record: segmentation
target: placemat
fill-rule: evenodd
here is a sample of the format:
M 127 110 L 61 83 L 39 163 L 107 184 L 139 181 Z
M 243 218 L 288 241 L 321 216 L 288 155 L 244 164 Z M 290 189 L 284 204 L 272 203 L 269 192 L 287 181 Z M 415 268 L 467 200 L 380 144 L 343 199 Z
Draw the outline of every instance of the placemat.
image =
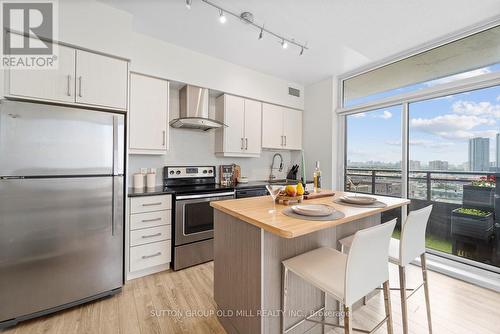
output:
M 301 220 L 322 221 L 330 221 L 340 219 L 345 217 L 345 214 L 338 210 L 336 210 L 331 214 L 327 216 L 308 216 L 297 214 L 290 208 L 286 208 L 282 210 L 283 214 L 293 218 L 301 219 Z
M 343 201 L 339 198 L 335 198 L 334 200 L 333 198 L 333 202 L 343 205 L 348 206 L 363 208 L 382 208 L 387 207 L 387 204 L 380 201 L 377 201 L 371 204 L 361 205 L 357 204 L 349 203 Z

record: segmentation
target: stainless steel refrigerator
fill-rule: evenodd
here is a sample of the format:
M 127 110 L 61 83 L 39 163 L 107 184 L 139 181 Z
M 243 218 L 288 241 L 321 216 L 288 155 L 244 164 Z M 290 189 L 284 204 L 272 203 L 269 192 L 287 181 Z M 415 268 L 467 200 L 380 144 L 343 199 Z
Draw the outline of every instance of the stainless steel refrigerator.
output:
M 69 307 L 120 291 L 123 282 L 124 180 L 124 116 L 119 114 L 33 103 L 2 100 L 0 104 L 0 327 L 10 326 L 20 321 Z

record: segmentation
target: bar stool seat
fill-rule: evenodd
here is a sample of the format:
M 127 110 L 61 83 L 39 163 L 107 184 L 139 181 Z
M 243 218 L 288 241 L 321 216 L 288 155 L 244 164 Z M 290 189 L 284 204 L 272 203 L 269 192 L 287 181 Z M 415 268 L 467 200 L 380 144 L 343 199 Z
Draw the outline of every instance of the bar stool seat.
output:
M 283 261 L 283 265 L 290 270 L 303 279 L 309 282 L 318 288 L 334 297 L 340 301 L 344 301 L 345 270 L 347 259 L 346 255 L 334 249 L 326 247 L 322 247 L 306 253 L 297 256 L 287 260 Z
M 324 333 L 325 325 L 344 329 L 344 334 L 351 334 L 353 330 L 368 333 L 373 333 L 386 323 L 388 334 L 393 334 L 389 280 L 389 273 L 387 264 L 388 256 L 389 241 L 396 223 L 396 218 L 390 222 L 369 228 L 356 233 L 352 243 L 352 248 L 348 255 L 331 248 L 322 247 L 282 261 L 282 274 L 281 333 L 286 334 L 295 329 L 301 324 L 307 321 L 321 324 Z M 286 322 L 289 293 L 288 280 L 289 272 L 322 291 L 323 295 L 324 306 L 287 328 Z M 354 328 L 352 324 L 351 311 L 353 304 L 381 285 L 383 285 L 385 310 L 386 316 L 371 330 Z M 327 295 L 337 300 L 344 311 L 343 316 L 344 325 L 326 322 L 323 315 L 323 321 L 311 319 L 320 312 L 326 310 Z
M 425 233 L 426 229 L 432 209 L 432 205 L 417 210 L 411 211 L 402 227 L 401 236 L 401 241 L 397 239 L 391 238 L 389 252 L 389 262 L 399 266 L 399 275 L 400 287 L 392 290 L 399 290 L 401 295 L 401 302 L 403 326 L 403 334 L 409 334 L 408 319 L 407 300 L 417 291 L 422 287 L 424 288 L 429 333 L 432 334 L 432 325 L 428 281 L 425 248 Z M 406 288 L 406 268 L 416 257 L 420 257 L 423 282 L 419 286 L 413 289 Z M 354 240 L 354 234 L 339 240 L 342 253 L 348 253 L 345 248 L 351 248 Z M 366 295 L 362 300 L 366 306 Z M 408 296 L 407 291 L 412 291 Z
M 390 242 L 389 251 L 389 261 L 392 263 L 399 265 L 399 255 L 400 243 L 399 239 L 391 238 Z M 344 251 L 346 247 L 351 247 L 353 239 L 354 239 L 354 234 L 339 240 L 339 242 L 342 248 L 342 253 L 346 253 Z

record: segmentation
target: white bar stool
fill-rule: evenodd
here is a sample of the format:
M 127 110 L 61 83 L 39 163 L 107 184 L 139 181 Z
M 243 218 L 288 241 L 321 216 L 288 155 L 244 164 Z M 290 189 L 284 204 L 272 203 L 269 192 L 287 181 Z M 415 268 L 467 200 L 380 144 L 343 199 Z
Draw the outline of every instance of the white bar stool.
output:
M 423 286 L 425 295 L 428 325 L 429 334 L 432 334 L 432 326 L 428 282 L 426 260 L 425 232 L 432 209 L 431 205 L 418 210 L 411 211 L 402 227 L 401 235 L 399 240 L 391 238 L 389 252 L 389 261 L 399 266 L 399 275 L 400 287 L 390 289 L 392 290 L 400 290 L 402 314 L 403 334 L 409 334 L 408 323 L 408 319 L 407 300 L 419 289 Z M 417 288 L 413 289 L 406 288 L 406 266 L 420 255 L 423 281 Z M 355 235 L 339 240 L 342 252 L 345 252 L 347 247 L 352 247 Z M 407 291 L 412 291 L 408 296 Z M 366 304 L 366 296 L 363 303 Z
M 289 332 L 305 321 L 319 323 L 325 326 L 344 328 L 344 334 L 350 334 L 353 330 L 368 333 L 372 333 L 380 328 L 386 322 L 388 334 L 392 334 L 393 330 L 390 298 L 389 275 L 387 263 L 390 239 L 396 223 L 396 218 L 390 222 L 362 230 L 357 232 L 354 236 L 350 252 L 346 255 L 334 249 L 326 247 L 319 248 L 314 250 L 283 261 L 281 332 L 284 334 Z M 324 310 L 325 306 L 314 312 L 289 328 L 285 328 L 285 321 L 288 292 L 288 281 L 289 271 L 318 288 L 341 303 L 344 307 L 344 326 L 311 319 L 320 312 Z M 352 305 L 379 286 L 383 284 L 386 316 L 373 330 L 368 330 L 353 328 L 350 314 Z

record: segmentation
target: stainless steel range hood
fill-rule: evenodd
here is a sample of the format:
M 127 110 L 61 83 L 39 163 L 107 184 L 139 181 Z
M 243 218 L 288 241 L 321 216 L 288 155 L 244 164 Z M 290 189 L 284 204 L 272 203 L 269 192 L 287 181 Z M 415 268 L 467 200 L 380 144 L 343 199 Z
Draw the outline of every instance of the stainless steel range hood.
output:
M 179 118 L 175 119 L 170 122 L 170 125 L 175 128 L 183 128 L 196 129 L 205 131 L 218 128 L 225 126 L 222 122 L 209 118 L 209 98 L 208 89 L 190 85 L 186 85 L 179 91 L 180 109 L 180 113 Z

